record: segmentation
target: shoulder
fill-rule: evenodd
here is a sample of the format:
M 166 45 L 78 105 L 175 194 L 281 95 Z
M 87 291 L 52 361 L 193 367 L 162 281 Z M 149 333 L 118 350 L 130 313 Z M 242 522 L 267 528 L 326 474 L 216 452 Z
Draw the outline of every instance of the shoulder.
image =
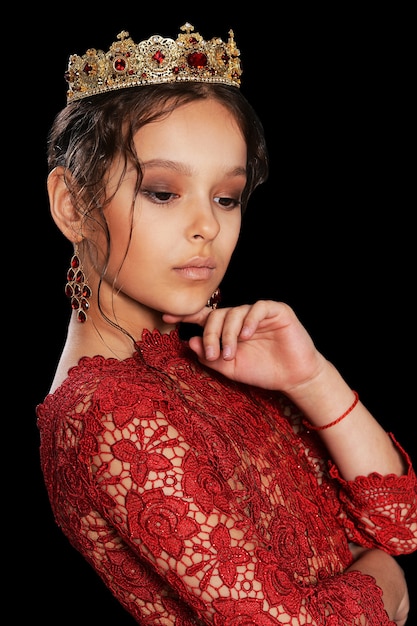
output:
M 160 381 L 138 360 L 133 357 L 122 361 L 101 356 L 82 357 L 76 366 L 71 367 L 63 381 L 39 403 L 36 408 L 38 427 L 42 430 L 56 429 L 65 431 L 69 425 L 76 430 L 91 421 L 99 420 L 102 415 L 116 415 L 118 419 L 122 415 L 131 415 L 133 407 L 136 415 L 147 414 L 151 411 L 153 402 L 160 397 Z
M 59 363 L 52 386 L 48 394 L 40 406 L 57 407 L 61 410 L 65 404 L 72 405 L 94 397 L 98 390 L 117 388 L 119 383 L 137 379 L 140 365 L 133 357 L 122 361 L 117 359 L 98 355 L 93 357 L 82 356 L 76 364 L 67 366 L 64 359 Z
M 64 352 L 61 357 L 57 367 L 51 387 L 49 391 L 49 395 L 54 395 L 57 390 L 63 385 L 73 386 L 75 381 L 76 383 L 98 378 L 100 374 L 106 371 L 111 371 L 116 375 L 119 369 L 118 364 L 123 362 L 115 358 L 111 358 L 100 355 L 92 356 L 80 356 L 76 358 L 68 358 L 68 354 Z

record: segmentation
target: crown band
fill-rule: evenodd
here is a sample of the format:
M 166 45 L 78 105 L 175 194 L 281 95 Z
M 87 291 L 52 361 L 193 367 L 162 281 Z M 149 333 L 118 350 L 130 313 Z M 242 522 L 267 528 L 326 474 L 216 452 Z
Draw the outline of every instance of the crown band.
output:
M 89 48 L 83 56 L 71 55 L 65 77 L 68 84 L 67 99 L 68 103 L 101 93 L 133 86 L 178 82 L 199 82 L 222 83 L 238 87 L 240 83 L 241 70 L 239 57 L 240 53 L 235 44 L 233 31 L 229 30 L 229 37 L 227 44 L 217 37 L 206 42 L 199 33 L 194 33 L 194 27 L 188 22 L 181 27 L 182 32 L 175 40 L 154 35 L 136 45 L 126 30 L 117 35 L 118 40 L 111 45 L 108 52 Z

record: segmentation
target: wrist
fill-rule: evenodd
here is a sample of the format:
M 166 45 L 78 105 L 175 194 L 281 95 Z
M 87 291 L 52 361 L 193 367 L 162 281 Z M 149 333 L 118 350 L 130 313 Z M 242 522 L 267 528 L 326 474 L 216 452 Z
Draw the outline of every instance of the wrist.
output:
M 303 419 L 303 423 L 306 428 L 311 430 L 318 431 L 327 430 L 325 429 L 331 428 L 337 425 L 351 413 L 359 402 L 359 397 L 357 392 L 353 391 L 354 398 L 352 403 L 347 410 L 338 417 L 332 421 L 322 425 L 317 426 L 305 419 Z
M 350 387 L 331 363 L 326 361 L 325 365 L 314 379 L 292 389 L 286 394 L 299 408 L 303 412 L 305 425 L 312 430 L 325 430 L 341 422 L 353 412 L 359 402 L 359 397 Z

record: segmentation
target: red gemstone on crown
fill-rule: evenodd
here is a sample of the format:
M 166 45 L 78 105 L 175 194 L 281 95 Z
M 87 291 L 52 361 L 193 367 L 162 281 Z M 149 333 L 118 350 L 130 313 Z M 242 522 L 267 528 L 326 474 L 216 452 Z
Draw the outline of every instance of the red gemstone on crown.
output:
M 206 66 L 207 64 L 207 57 L 204 53 L 198 52 L 192 52 L 194 53 L 190 53 L 187 57 L 187 61 L 190 67 L 194 67 L 195 68 L 200 69 Z
M 126 63 L 125 59 L 121 58 L 117 58 L 114 62 L 114 67 L 116 71 L 121 72 L 125 70 L 126 68 Z
M 165 58 L 165 55 L 159 50 L 152 56 L 152 60 L 156 61 L 160 66 L 163 62 Z

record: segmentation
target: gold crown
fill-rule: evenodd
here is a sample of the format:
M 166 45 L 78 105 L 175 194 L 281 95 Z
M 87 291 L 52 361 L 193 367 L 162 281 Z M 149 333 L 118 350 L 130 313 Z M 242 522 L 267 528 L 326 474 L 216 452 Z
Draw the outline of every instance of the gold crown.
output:
M 71 55 L 65 77 L 68 84 L 67 99 L 68 103 L 101 93 L 133 86 L 175 82 L 199 82 L 222 83 L 239 87 L 241 72 L 239 57 L 240 53 L 235 44 L 233 31 L 229 30 L 229 38 L 227 44 L 217 37 L 206 42 L 199 33 L 194 33 L 194 27 L 187 22 L 179 29 L 184 32 L 175 40 L 154 35 L 136 45 L 126 30 L 117 35 L 118 40 L 111 45 L 108 52 L 89 48 L 83 56 Z

